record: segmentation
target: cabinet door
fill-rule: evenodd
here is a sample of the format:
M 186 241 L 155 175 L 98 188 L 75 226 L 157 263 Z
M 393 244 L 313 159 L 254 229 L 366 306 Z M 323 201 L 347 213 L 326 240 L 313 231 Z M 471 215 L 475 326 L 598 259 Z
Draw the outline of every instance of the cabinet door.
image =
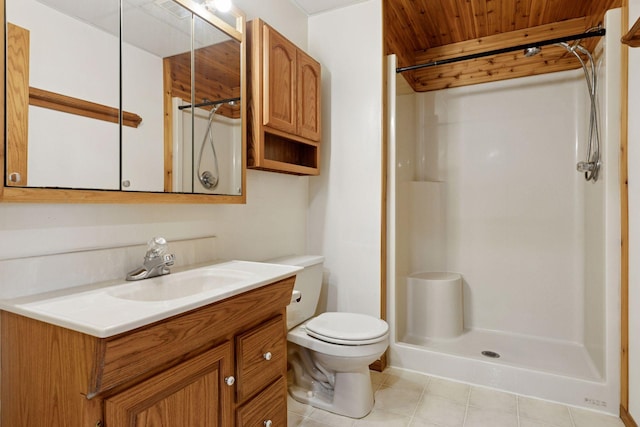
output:
M 297 133 L 301 136 L 316 141 L 320 141 L 321 131 L 321 125 L 320 121 L 321 113 L 321 68 L 319 63 L 303 52 L 298 51 L 297 58 L 298 75 L 297 78 Z
M 263 100 L 263 125 L 292 134 L 296 134 L 296 115 L 295 111 L 296 103 L 297 78 L 296 63 L 297 48 L 292 43 L 267 25 L 263 26 L 264 79 Z
M 232 387 L 226 385 L 224 379 L 233 373 L 231 346 L 230 342 L 225 343 L 201 355 L 182 363 L 105 400 L 105 422 L 108 427 L 174 427 L 179 426 L 200 427 L 231 426 Z

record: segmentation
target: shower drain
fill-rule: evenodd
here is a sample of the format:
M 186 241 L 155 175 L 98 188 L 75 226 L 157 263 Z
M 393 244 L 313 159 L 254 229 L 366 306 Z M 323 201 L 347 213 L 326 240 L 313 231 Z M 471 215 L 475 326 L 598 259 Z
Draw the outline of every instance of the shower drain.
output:
M 488 350 L 486 350 L 481 352 L 482 355 L 491 358 L 500 358 L 500 354 L 496 352 Z

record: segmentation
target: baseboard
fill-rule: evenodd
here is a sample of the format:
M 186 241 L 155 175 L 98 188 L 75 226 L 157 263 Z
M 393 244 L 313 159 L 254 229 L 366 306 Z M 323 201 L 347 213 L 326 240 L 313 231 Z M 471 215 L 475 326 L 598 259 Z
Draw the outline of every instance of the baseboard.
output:
M 638 425 L 633 418 L 621 404 L 620 409 L 620 417 L 626 427 L 638 427 Z

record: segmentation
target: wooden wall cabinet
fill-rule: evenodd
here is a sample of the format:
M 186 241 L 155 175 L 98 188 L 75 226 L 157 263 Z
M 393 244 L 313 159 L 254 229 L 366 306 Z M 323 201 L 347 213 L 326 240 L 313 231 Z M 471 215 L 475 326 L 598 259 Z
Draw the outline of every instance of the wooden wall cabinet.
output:
M 292 277 L 192 311 L 128 332 L 108 338 L 98 338 L 4 311 L 1 315 L 1 400 L 0 426 L 7 427 L 34 425 L 128 427 L 174 426 L 204 427 L 249 426 L 286 425 L 286 306 L 290 300 L 295 278 Z
M 321 131 L 321 69 L 320 64 L 259 18 L 248 23 L 248 62 L 247 60 L 249 101 L 248 108 L 248 167 L 258 169 L 302 175 L 319 175 L 319 167 Z

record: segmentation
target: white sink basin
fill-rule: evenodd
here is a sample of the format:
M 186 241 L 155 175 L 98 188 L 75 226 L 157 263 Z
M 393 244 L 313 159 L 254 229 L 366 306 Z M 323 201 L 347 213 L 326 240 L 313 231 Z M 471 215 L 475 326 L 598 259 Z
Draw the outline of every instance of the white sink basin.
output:
M 99 286 L 84 287 L 79 289 L 1 301 L 0 305 L 1 309 L 53 324 L 101 338 L 105 338 L 121 333 L 200 307 L 243 293 L 294 275 L 303 268 L 300 267 L 245 261 L 232 261 L 174 273 L 154 278 L 130 282 L 122 281 Z
M 230 270 L 218 268 L 192 270 L 133 282 L 110 289 L 107 293 L 111 296 L 118 298 L 136 301 L 167 301 L 212 291 L 240 283 L 251 279 L 256 274 L 238 270 Z

